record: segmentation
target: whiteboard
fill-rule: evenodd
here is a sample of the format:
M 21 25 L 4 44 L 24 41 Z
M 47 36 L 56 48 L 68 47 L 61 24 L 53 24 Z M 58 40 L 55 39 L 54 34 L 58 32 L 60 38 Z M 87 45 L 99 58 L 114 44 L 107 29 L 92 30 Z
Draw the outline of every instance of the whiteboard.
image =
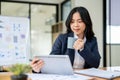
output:
M 30 49 L 30 31 L 29 20 L 28 18 L 20 17 L 16 17 L 4 16 L 0 16 L 0 66 L 13 64 L 18 63 L 27 63 L 28 61 Z

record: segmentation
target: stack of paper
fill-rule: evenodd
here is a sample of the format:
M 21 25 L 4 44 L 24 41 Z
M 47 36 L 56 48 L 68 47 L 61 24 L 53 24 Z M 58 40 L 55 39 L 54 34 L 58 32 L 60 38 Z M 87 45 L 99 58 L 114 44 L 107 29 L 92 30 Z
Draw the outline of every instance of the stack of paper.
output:
M 89 68 L 91 69 L 79 70 L 75 71 L 75 73 L 83 74 L 87 75 L 92 76 L 100 77 L 109 79 L 117 77 L 120 77 L 120 72 L 116 72 L 103 70 L 94 68 Z
M 107 67 L 106 70 L 109 71 L 120 72 L 120 66 L 117 66 L 113 67 Z
M 32 79 L 33 80 L 88 80 L 92 78 L 90 77 L 89 77 L 81 75 L 73 74 L 75 75 L 63 75 L 49 74 L 28 74 L 28 77 Z

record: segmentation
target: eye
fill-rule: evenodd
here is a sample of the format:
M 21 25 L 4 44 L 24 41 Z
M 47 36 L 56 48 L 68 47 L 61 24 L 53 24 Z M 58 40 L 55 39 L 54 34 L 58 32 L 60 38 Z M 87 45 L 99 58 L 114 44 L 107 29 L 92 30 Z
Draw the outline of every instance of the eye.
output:
M 82 20 L 78 20 L 79 24 L 80 23 L 84 22 Z
M 71 20 L 71 23 L 74 23 L 74 20 Z

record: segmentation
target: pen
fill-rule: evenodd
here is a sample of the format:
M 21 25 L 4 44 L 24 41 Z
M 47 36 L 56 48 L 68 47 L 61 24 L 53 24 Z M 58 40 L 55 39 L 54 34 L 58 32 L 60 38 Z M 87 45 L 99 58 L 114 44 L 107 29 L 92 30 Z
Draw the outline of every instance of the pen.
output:
M 40 60 L 37 60 L 33 63 L 36 63 Z M 29 61 L 32 61 L 32 59 L 29 59 Z
M 29 61 L 32 61 L 32 59 L 29 59 Z

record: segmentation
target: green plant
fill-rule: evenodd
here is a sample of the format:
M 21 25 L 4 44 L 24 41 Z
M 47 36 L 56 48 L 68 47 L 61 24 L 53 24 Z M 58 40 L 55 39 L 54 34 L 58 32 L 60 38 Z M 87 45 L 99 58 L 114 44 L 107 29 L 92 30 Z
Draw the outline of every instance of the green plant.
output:
M 20 75 L 31 71 L 31 69 L 30 65 L 24 64 L 15 64 L 11 66 L 8 68 L 8 71 L 12 72 L 14 75 Z

